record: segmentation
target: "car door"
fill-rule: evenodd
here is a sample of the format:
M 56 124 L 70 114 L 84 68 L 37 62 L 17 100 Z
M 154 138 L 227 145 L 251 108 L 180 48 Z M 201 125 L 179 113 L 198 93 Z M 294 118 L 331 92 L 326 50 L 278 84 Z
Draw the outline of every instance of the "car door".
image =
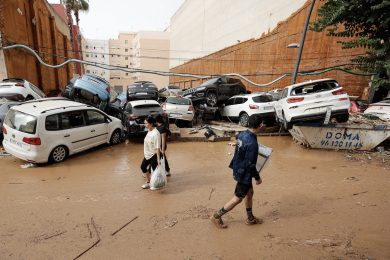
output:
M 86 149 L 91 146 L 92 139 L 91 126 L 86 125 L 86 119 L 83 110 L 78 110 L 74 111 L 66 112 L 60 114 L 62 132 L 64 135 L 63 137 L 67 142 L 72 153 L 78 152 Z
M 230 116 L 233 117 L 239 117 L 240 112 L 245 111 L 245 107 L 244 109 L 243 104 L 249 99 L 242 97 L 237 97 L 235 100 L 234 105 L 231 106 Z
M 87 125 L 90 126 L 91 140 L 90 146 L 94 146 L 107 142 L 108 138 L 108 123 L 106 115 L 96 110 L 86 110 L 86 113 Z
M 232 106 L 233 106 L 235 101 L 235 97 L 233 97 L 231 98 L 226 101 L 222 111 L 222 116 L 226 117 L 230 117 L 231 116 L 231 112 Z

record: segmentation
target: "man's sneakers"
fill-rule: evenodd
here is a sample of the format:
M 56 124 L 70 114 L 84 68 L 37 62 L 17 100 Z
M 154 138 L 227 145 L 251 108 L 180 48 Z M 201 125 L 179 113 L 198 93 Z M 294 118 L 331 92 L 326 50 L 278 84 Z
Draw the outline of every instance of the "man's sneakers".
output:
M 227 225 L 223 224 L 225 223 L 223 222 L 221 217 L 216 218 L 213 214 L 210 218 L 211 222 L 218 228 L 223 229 L 227 228 Z
M 149 182 L 147 182 L 141 186 L 143 190 L 144 189 L 149 189 L 150 187 L 150 186 Z

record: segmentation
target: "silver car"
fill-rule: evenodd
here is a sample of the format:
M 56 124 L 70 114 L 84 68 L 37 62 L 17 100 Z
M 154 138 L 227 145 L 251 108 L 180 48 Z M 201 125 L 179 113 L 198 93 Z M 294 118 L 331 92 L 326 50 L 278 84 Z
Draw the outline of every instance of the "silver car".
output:
M 177 97 L 168 97 L 166 101 L 162 106 L 164 111 L 168 114 L 169 119 L 174 120 L 182 120 L 191 123 L 193 119 L 195 114 L 193 105 L 191 100 L 187 98 Z

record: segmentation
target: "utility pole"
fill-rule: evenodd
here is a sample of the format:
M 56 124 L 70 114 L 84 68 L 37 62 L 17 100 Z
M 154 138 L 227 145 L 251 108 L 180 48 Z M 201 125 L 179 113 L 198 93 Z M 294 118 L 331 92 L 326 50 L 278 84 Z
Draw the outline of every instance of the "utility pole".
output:
M 296 62 L 295 69 L 293 75 L 292 84 L 295 84 L 299 68 L 301 58 L 305 40 L 306 36 L 306 34 L 310 19 L 316 0 L 312 0 L 309 10 L 309 12 L 306 18 L 306 20 L 302 34 L 299 46 L 299 49 Z

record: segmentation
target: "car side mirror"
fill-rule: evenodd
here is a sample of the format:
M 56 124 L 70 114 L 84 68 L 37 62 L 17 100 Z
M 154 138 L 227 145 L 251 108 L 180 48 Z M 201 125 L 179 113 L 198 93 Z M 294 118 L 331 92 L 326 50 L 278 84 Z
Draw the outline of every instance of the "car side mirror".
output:
M 108 123 L 112 122 L 112 119 L 111 119 L 107 117 L 106 118 L 106 123 Z

